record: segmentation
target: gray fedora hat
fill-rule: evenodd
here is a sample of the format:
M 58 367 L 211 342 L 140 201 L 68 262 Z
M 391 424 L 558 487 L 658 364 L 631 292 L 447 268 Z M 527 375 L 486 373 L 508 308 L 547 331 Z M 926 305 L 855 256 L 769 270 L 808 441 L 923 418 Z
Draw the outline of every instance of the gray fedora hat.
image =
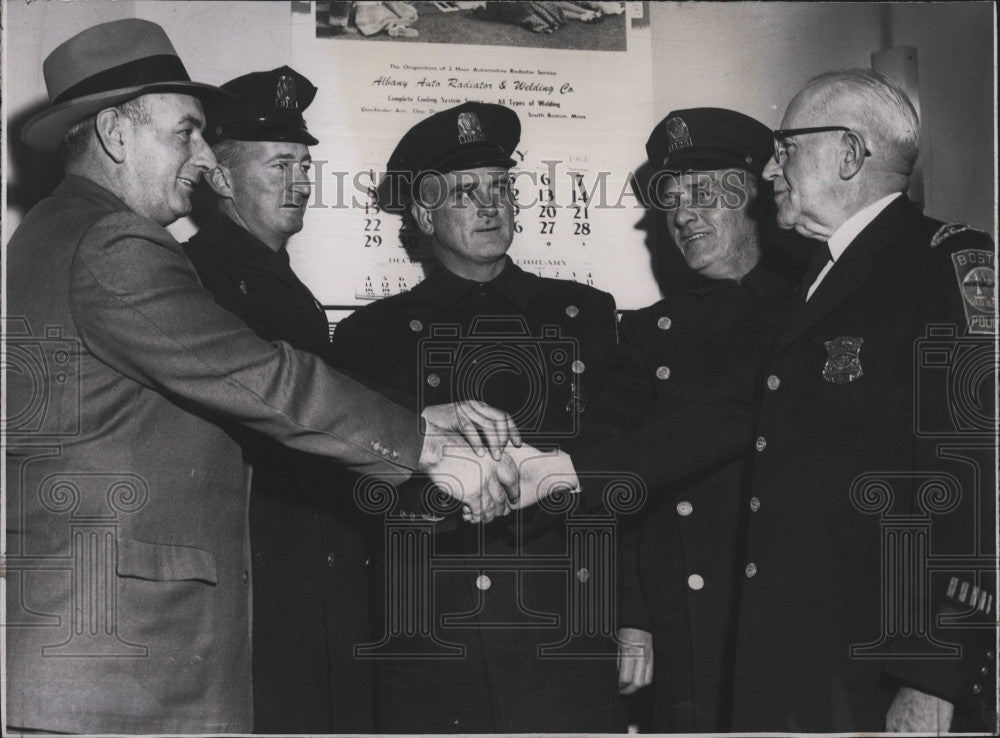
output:
M 21 139 L 27 146 L 44 151 L 54 151 L 66 132 L 75 124 L 101 110 L 149 93 L 180 93 L 203 99 L 231 99 L 231 95 L 217 87 L 191 81 L 181 61 L 162 27 L 150 21 L 130 18 L 95 25 L 77 34 L 54 49 L 44 61 L 43 71 L 51 105 L 30 118 L 22 128 Z

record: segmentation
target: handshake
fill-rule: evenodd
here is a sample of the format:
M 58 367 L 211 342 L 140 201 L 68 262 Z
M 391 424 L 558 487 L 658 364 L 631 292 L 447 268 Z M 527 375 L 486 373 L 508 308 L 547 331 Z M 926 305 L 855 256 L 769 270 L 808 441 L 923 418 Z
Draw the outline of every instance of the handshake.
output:
M 519 432 L 509 415 L 480 402 L 467 401 L 427 407 L 421 415 L 425 423 L 425 438 L 420 459 L 420 468 L 442 490 L 463 504 L 463 517 L 468 523 L 489 522 L 516 509 L 527 507 L 558 490 L 579 490 L 579 483 L 572 459 L 563 451 L 543 452 L 522 442 Z

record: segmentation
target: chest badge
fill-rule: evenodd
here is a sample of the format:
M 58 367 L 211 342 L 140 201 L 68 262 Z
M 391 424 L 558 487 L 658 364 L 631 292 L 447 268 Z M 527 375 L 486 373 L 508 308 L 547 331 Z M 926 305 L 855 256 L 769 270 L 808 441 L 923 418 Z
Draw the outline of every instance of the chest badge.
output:
M 823 378 L 827 381 L 841 385 L 849 383 L 856 380 L 862 376 L 863 372 L 860 360 L 860 352 L 864 339 L 859 337 L 841 336 L 825 342 L 825 346 L 828 354 L 827 360 L 823 370 Z

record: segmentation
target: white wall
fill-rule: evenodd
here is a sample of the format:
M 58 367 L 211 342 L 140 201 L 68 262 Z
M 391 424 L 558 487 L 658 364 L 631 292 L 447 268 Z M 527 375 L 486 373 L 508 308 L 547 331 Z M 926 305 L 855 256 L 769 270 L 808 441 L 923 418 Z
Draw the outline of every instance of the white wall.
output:
M 927 213 L 935 217 L 968 223 L 996 234 L 996 196 L 995 191 L 997 158 L 992 144 L 996 130 L 994 94 L 995 69 L 994 24 L 995 4 L 982 2 L 953 3 L 898 3 L 891 6 L 892 44 L 912 46 L 917 49 L 922 114 Z
M 695 3 L 667 2 L 651 4 L 654 53 L 654 103 L 664 116 L 673 109 L 707 106 L 732 108 L 752 116 L 772 127 L 779 125 L 786 103 L 809 77 L 834 67 L 869 66 L 869 54 L 879 46 L 878 7 L 867 3 Z

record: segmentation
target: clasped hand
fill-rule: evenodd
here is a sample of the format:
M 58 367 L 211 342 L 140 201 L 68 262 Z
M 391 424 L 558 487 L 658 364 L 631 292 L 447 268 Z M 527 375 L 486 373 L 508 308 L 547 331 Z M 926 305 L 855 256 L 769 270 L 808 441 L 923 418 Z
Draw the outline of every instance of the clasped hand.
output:
M 543 452 L 523 443 L 515 424 L 508 414 L 480 402 L 468 401 L 427 407 L 421 415 L 425 422 L 425 439 L 419 465 L 439 488 L 463 504 L 463 518 L 468 522 L 488 522 L 515 509 L 529 506 L 558 489 L 577 489 L 578 482 L 571 460 L 564 452 Z

